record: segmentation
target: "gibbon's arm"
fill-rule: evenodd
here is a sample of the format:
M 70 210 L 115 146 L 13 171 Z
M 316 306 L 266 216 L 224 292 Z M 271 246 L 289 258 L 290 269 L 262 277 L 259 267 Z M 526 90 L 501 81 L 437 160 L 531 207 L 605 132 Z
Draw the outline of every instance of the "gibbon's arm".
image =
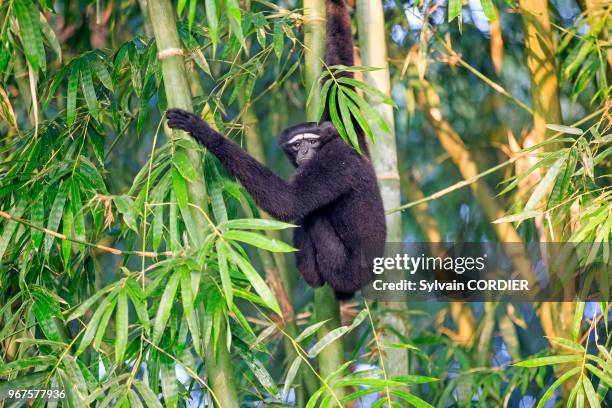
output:
M 290 182 L 285 181 L 244 151 L 239 145 L 224 137 L 213 129 L 195 114 L 178 109 L 171 109 L 167 111 L 168 125 L 172 128 L 178 128 L 190 133 L 193 137 L 217 157 L 228 171 L 237 178 L 251 195 L 256 203 L 273 217 L 283 221 L 288 221 L 300 218 L 313 211 L 333 201 L 351 188 L 351 180 L 342 178 L 351 177 L 349 172 L 340 170 L 333 165 L 333 158 L 322 166 L 313 166 L 312 175 L 298 177 Z M 326 162 L 325 157 L 320 160 Z M 349 166 L 339 166 L 344 168 Z

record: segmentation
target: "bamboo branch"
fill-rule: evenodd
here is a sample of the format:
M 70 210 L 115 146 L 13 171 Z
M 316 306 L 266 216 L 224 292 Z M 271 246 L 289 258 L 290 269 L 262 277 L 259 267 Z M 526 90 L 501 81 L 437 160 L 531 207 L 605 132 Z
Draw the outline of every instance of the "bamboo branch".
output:
M 381 0 L 357 0 L 356 9 L 359 40 L 359 55 L 364 66 L 378 67 L 382 69 L 364 72 L 364 81 L 389 96 L 391 91 L 383 5 Z M 370 143 L 371 160 L 377 175 L 379 187 L 385 209 L 399 207 L 401 200 L 397 147 L 394 128 L 394 117 L 392 107 L 366 95 L 367 102 L 381 114 L 392 130 L 391 135 L 386 134 L 378 128 L 373 129 L 376 140 L 375 144 Z M 408 310 L 405 302 L 382 302 L 378 323 L 381 327 L 392 328 L 394 330 L 383 330 L 381 335 L 383 343 L 397 343 L 402 341 L 397 333 L 405 337 L 409 336 Z M 381 367 L 386 368 L 390 377 L 408 375 L 408 350 L 401 348 L 390 348 L 385 351 L 386 356 L 380 355 Z M 402 229 L 401 214 L 397 212 L 386 212 L 387 242 L 402 242 Z
M 145 258 L 156 258 L 162 256 L 176 256 L 180 253 L 169 251 L 160 252 L 144 251 L 134 251 L 122 250 L 115 248 L 93 243 L 79 239 L 70 237 L 58 232 L 39 226 L 19 217 L 14 217 L 10 214 L 0 210 L 0 217 L 22 224 L 29 227 L 43 232 L 61 240 L 66 240 L 77 244 L 81 244 L 91 248 L 94 248 L 101 251 L 110 253 L 114 255 L 133 255 Z

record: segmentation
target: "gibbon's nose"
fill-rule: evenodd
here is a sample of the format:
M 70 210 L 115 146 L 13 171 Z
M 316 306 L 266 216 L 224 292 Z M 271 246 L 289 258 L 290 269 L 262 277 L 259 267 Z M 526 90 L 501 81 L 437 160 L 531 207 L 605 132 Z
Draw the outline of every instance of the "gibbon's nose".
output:
M 307 157 L 309 154 L 309 148 L 308 146 L 304 144 L 305 145 L 300 146 L 298 154 L 298 156 L 305 157 Z

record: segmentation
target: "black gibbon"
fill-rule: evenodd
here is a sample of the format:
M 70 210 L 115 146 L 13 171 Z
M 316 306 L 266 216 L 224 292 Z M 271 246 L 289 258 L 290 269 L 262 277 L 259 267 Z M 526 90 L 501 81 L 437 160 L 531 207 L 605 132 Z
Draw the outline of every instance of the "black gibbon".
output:
M 290 180 L 285 181 L 245 152 L 240 146 L 215 131 L 196 115 L 179 109 L 168 109 L 168 126 L 186 131 L 218 158 L 228 171 L 240 181 L 259 206 L 273 217 L 283 221 L 294 221 L 299 225 L 294 234 L 294 245 L 298 250 L 296 258 L 299 271 L 310 286 L 319 287 L 326 283 L 332 287 L 338 299 L 349 299 L 371 279 L 370 273 L 363 273 L 361 268 L 362 244 L 382 245 L 386 235 L 386 226 L 383 205 L 377 184 L 375 172 L 367 156 L 367 148 L 363 134 L 359 134 L 361 149 L 366 155 L 361 155 L 341 139 L 326 112 L 321 123 L 303 123 L 284 130 L 277 141 L 296 169 Z M 327 29 L 325 61 L 329 65 L 353 65 L 353 46 L 350 19 L 344 0 L 327 0 Z

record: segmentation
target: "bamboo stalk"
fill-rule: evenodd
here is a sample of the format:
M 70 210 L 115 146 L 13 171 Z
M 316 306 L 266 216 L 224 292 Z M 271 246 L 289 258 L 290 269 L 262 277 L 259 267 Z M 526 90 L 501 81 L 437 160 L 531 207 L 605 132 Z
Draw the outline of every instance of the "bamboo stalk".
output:
M 536 144 L 545 140 L 547 131 L 546 123 L 562 123 L 561 111 L 558 90 L 558 81 L 556 69 L 556 48 L 549 15 L 547 0 L 519 0 L 525 33 L 525 45 L 527 57 L 527 64 L 531 79 L 531 91 L 533 110 L 533 128 L 532 132 Z
M 309 103 L 307 107 L 307 120 L 316 121 L 319 103 L 319 87 L 317 81 L 321 73 L 324 50 L 325 28 L 325 0 L 304 0 L 305 36 L 304 40 L 305 46 L 305 81 L 306 89 L 313 93 L 309 97 Z M 341 322 L 338 303 L 333 292 L 328 285 L 315 289 L 315 317 L 317 321 L 330 320 L 316 333 L 320 339 L 332 330 L 340 326 Z M 341 338 L 326 347 L 318 356 L 321 377 L 325 378 L 339 368 L 344 363 L 344 348 Z M 343 395 L 342 390 L 338 389 L 336 394 L 340 399 Z
M 530 134 L 533 143 L 540 143 L 550 137 L 550 132 L 546 127 L 546 123 L 562 124 L 562 118 L 559 93 L 558 92 L 559 83 L 557 75 L 556 58 L 556 45 L 548 10 L 548 0 L 520 0 L 519 2 L 525 33 L 525 47 L 527 54 L 527 64 L 531 79 L 531 93 L 534 113 L 533 118 L 533 128 Z M 550 302 L 544 302 L 540 305 L 539 314 L 540 322 L 545 333 L 549 337 L 562 337 L 571 338 L 572 322 L 576 304 L 569 302 L 556 303 Z M 543 216 L 536 219 L 541 241 L 562 241 L 563 227 L 564 222 L 554 224 L 549 220 L 550 228 L 546 228 Z M 563 392 L 568 395 L 572 382 L 566 382 L 563 387 Z M 559 144 L 550 144 L 545 147 L 549 151 L 559 149 Z M 560 349 L 556 343 L 551 343 L 552 348 Z M 554 253 L 548 256 L 553 257 Z
M 193 111 L 188 79 L 183 58 L 183 51 L 179 40 L 175 18 L 174 11 L 169 0 L 148 0 L 148 8 L 149 16 L 158 48 L 158 55 L 162 69 L 162 73 L 168 106 Z M 206 352 L 206 369 L 209 383 L 219 402 L 220 407 L 236 407 L 240 405 L 233 374 L 231 356 L 225 346 L 227 333 L 223 331 L 219 336 L 219 345 L 210 344 Z M 192 217 L 196 223 L 199 231 L 203 233 L 208 229 L 205 219 L 199 211 L 207 208 L 207 199 L 204 181 L 201 156 L 197 151 L 186 151 L 190 161 L 196 171 L 197 177 L 189 183 L 189 202 L 194 205 L 191 209 Z M 172 138 L 186 137 L 184 132 L 172 131 Z
M 390 78 L 387 52 L 383 5 L 380 0 L 357 0 L 357 25 L 359 37 L 360 57 L 363 65 L 382 68 L 378 70 L 365 72 L 364 78 L 365 82 L 390 96 Z M 392 130 L 392 135 L 386 134 L 379 129 L 373 129 L 377 142 L 369 145 L 371 160 L 376 172 L 379 186 L 385 209 L 397 208 L 400 204 L 400 180 L 397 161 L 397 148 L 394 130 L 394 119 L 392 107 L 369 98 L 370 105 L 381 114 Z M 381 306 L 387 310 L 381 314 L 379 324 L 383 327 L 392 327 L 405 337 L 408 337 L 409 327 L 407 319 L 407 306 L 405 302 L 382 302 Z M 390 376 L 400 376 L 408 374 L 408 350 L 399 348 L 390 348 L 385 350 L 386 360 L 383 364 Z M 387 242 L 402 242 L 402 232 L 401 213 L 397 212 L 386 213 L 387 235 Z M 383 343 L 401 343 L 399 336 L 390 330 L 384 330 L 382 334 Z

